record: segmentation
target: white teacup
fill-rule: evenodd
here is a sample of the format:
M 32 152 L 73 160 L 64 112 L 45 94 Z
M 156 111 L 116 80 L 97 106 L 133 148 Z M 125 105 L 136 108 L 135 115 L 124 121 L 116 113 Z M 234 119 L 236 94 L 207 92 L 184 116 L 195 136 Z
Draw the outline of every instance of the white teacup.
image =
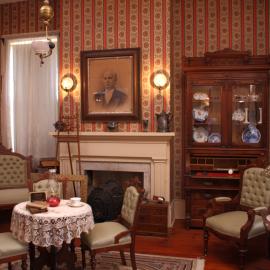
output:
M 71 198 L 70 199 L 70 205 L 75 206 L 76 206 L 80 205 L 81 201 L 81 198 L 79 197 L 73 197 Z

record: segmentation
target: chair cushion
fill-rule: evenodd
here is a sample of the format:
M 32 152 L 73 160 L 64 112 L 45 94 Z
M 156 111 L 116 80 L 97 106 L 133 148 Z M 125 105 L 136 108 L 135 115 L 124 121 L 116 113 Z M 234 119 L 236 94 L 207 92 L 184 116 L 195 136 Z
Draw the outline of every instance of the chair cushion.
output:
M 240 238 L 240 230 L 243 225 L 247 222 L 248 218 L 247 213 L 243 211 L 232 211 L 213 216 L 206 219 L 206 227 L 210 228 L 224 235 L 225 235 L 233 237 Z M 263 221 L 261 216 L 255 215 L 255 219 L 251 229 L 248 235 L 248 239 L 252 238 L 265 233 L 266 231 L 264 226 Z
M 10 232 L 3 232 L 5 233 L 0 233 L 0 259 L 1 259 L 18 255 L 27 254 L 28 252 L 28 245 L 25 243 L 21 242 L 14 238 Z
M 128 231 L 126 230 L 128 229 L 121 224 L 117 222 L 113 222 L 109 221 L 110 222 L 97 223 L 92 230 L 89 231 L 89 233 L 82 233 L 81 236 L 81 240 L 88 246 L 92 249 L 96 249 L 104 247 L 112 246 L 122 244 L 126 244 L 131 243 L 131 239 L 130 235 L 128 235 L 124 237 L 119 239 L 119 244 L 114 244 L 114 240 L 115 236 L 122 232 Z
M 11 189 L 0 189 L 0 205 L 12 204 L 16 204 L 21 202 L 29 200 L 29 192 L 28 188 L 13 188 Z

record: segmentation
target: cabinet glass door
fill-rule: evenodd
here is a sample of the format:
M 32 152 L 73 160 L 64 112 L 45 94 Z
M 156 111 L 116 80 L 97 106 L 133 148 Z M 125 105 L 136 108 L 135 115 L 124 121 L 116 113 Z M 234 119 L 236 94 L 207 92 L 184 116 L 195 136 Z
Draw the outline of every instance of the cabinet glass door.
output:
M 211 86 L 201 85 L 199 86 L 192 86 L 192 139 L 193 143 L 206 144 L 220 144 L 222 140 L 221 133 L 221 86 Z
M 263 96 L 263 92 L 261 87 L 257 85 L 249 84 L 244 84 L 240 85 L 236 85 L 232 87 L 232 143 L 235 145 L 259 146 L 261 143 L 261 135 L 263 120 L 263 108 L 262 104 Z

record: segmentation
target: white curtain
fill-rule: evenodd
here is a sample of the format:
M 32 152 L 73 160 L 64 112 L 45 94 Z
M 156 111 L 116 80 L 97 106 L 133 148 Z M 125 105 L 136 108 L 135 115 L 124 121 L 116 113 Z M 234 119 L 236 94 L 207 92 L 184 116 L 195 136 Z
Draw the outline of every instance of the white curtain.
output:
M 7 55 L 6 64 L 6 68 L 3 106 L 4 110 L 3 117 L 3 123 L 6 130 L 2 130 L 3 138 L 3 144 L 24 155 L 32 155 L 35 166 L 41 157 L 55 157 L 55 139 L 48 135 L 49 131 L 53 130 L 53 123 L 57 122 L 58 114 L 58 99 L 57 95 L 58 77 L 58 64 L 57 43 L 52 55 L 45 59 L 41 67 L 39 57 L 35 54 L 31 48 L 31 43 L 27 40 L 23 43 L 12 40 L 8 40 L 6 48 Z

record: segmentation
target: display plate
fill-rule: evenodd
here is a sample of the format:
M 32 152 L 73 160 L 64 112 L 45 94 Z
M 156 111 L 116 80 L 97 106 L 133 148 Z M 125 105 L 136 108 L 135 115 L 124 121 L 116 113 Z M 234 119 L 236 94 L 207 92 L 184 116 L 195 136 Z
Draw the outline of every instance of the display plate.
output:
M 192 113 L 194 121 L 195 120 L 199 122 L 204 122 L 208 117 L 208 110 L 206 108 L 202 107 L 194 107 Z
M 193 99 L 196 100 L 208 100 L 209 98 L 207 94 L 202 92 L 197 92 L 193 94 Z
M 205 128 L 201 127 L 197 127 L 199 128 L 195 128 L 193 132 L 193 138 L 195 142 L 199 143 L 203 143 L 207 142 L 208 136 L 208 132 Z
M 221 137 L 220 133 L 216 133 L 214 132 L 210 134 L 208 138 L 208 142 L 211 143 L 220 143 L 221 141 Z
M 81 202 L 79 204 L 75 204 L 75 205 L 70 202 L 67 202 L 67 205 L 71 207 L 81 207 L 85 204 Z

